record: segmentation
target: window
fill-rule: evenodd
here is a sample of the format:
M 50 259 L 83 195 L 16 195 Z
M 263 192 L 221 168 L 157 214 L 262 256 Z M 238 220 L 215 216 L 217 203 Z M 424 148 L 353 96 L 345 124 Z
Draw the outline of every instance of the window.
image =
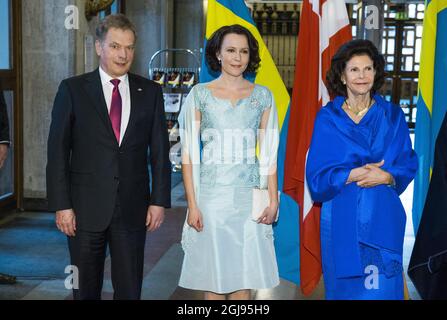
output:
M 385 84 L 380 92 L 386 99 L 401 106 L 405 114 L 410 129 L 412 130 L 415 126 L 416 107 L 418 82 L 418 74 L 420 63 L 420 55 L 422 39 L 422 28 L 425 5 L 423 0 L 417 2 L 393 4 L 384 4 L 384 23 L 382 45 L 382 50 L 386 63 L 385 67 L 386 75 Z M 293 87 L 297 41 L 299 26 L 299 8 L 298 4 L 269 2 L 260 3 L 253 1 L 249 5 L 254 20 L 273 58 L 287 88 L 291 92 Z M 347 6 L 351 24 L 353 37 L 357 37 L 357 30 L 356 25 L 358 5 L 350 1 Z
M 388 100 L 401 106 L 405 114 L 410 130 L 414 130 L 416 117 L 416 106 L 418 91 L 418 74 L 420 63 L 420 57 L 422 38 L 422 29 L 425 5 L 422 3 L 400 4 L 384 4 L 384 24 L 381 48 L 385 59 L 385 65 L 386 77 L 384 86 L 382 87 L 381 94 Z M 351 25 L 355 26 L 355 22 L 357 17 L 357 4 L 349 4 L 348 9 L 351 20 Z M 353 29 L 353 35 L 355 38 L 355 32 Z
M 418 74 L 420 63 L 420 57 L 422 38 L 423 21 L 425 5 L 421 3 L 395 5 L 394 9 L 385 4 L 385 24 L 383 38 L 382 49 L 386 62 L 387 81 L 385 86 L 383 92 L 387 99 L 401 106 L 405 114 L 410 130 L 414 130 L 416 118 L 416 107 L 418 91 Z
M 22 197 L 23 186 L 21 176 L 23 171 L 23 167 L 19 152 L 22 131 L 18 115 L 21 111 L 20 96 L 20 67 L 21 63 L 19 45 L 20 47 L 21 21 L 21 10 L 20 1 L 6 0 L 0 0 L 0 79 L 7 107 L 11 143 L 7 158 L 2 169 L 0 171 L 0 212 L 5 208 L 19 208 Z
M 254 3 L 249 6 L 254 20 L 261 34 L 265 44 L 268 48 L 284 83 L 290 94 L 291 94 L 293 86 L 295 71 L 296 53 L 299 28 L 299 16 L 300 18 L 299 5 L 296 3 Z
M 10 34 L 10 17 L 11 7 L 10 0 L 0 0 L 0 69 L 11 69 L 12 61 L 12 56 L 10 53 L 11 49 Z

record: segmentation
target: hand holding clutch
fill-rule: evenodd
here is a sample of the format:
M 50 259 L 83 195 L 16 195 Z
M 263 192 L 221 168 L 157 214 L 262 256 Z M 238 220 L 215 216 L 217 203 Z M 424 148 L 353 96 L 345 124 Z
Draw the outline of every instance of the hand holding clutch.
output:
M 268 189 L 265 189 L 253 188 L 252 205 L 252 220 L 257 221 L 259 220 L 263 213 L 266 208 L 269 207 L 270 203 L 270 199 L 268 191 Z M 276 222 L 278 221 L 279 213 L 277 213 L 275 221 Z M 279 200 L 280 193 L 278 190 L 278 198 Z
M 189 226 L 193 228 L 198 232 L 204 231 L 203 230 L 203 221 L 202 214 L 198 208 L 188 208 L 187 213 L 187 222 Z

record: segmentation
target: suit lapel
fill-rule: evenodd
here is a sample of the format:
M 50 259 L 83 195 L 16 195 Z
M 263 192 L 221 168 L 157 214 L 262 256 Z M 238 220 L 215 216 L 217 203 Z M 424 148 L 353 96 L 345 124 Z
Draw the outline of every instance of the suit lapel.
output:
M 104 96 L 101 80 L 99 73 L 99 68 L 88 75 L 87 80 L 85 85 L 85 89 L 99 116 L 103 122 L 107 130 L 114 139 L 116 141 L 115 137 L 111 123 L 108 113 L 107 105 Z
M 129 83 L 130 99 L 130 115 L 128 124 L 122 141 L 121 146 L 125 144 L 134 127 L 135 122 L 138 116 L 139 108 L 142 102 L 142 88 L 140 87 L 138 82 L 133 75 L 129 73 L 128 76 Z

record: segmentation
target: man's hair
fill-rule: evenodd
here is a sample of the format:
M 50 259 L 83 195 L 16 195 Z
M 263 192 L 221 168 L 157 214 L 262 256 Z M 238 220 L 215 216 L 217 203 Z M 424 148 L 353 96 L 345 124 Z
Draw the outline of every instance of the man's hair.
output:
M 137 36 L 136 29 L 134 25 L 125 15 L 121 14 L 116 14 L 107 16 L 102 20 L 101 20 L 96 29 L 96 40 L 103 42 L 105 39 L 107 32 L 112 28 L 120 29 L 124 31 L 128 30 L 132 31 L 135 37 L 135 41 L 136 43 Z

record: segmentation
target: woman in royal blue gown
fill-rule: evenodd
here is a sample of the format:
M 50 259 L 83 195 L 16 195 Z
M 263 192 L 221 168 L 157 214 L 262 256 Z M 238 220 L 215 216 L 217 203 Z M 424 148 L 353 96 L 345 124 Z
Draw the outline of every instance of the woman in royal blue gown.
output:
M 326 299 L 404 299 L 402 256 L 406 215 L 399 196 L 413 179 L 417 169 L 417 157 L 412 148 L 405 116 L 400 107 L 387 101 L 377 93 L 384 82 L 384 59 L 375 46 L 369 40 L 353 40 L 343 45 L 334 56 L 326 79 L 329 91 L 335 98 L 319 111 L 316 119 L 306 167 L 306 179 L 313 200 L 322 203 L 321 220 L 321 249 Z

